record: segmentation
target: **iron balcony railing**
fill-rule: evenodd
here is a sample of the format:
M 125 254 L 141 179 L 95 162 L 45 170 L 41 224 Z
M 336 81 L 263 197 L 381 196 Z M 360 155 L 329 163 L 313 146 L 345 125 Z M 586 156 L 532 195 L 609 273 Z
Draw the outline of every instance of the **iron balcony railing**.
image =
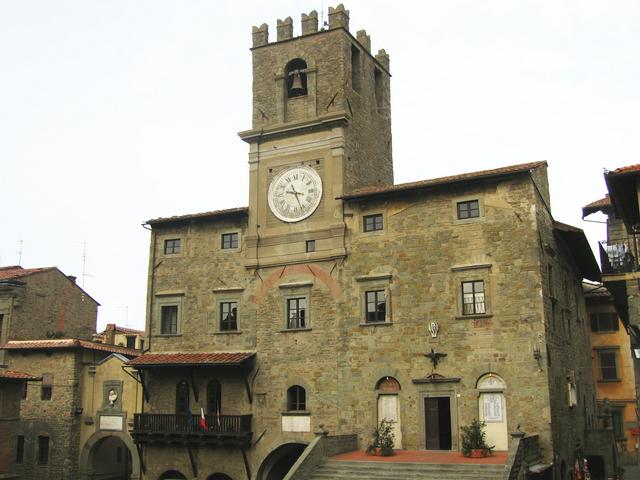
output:
M 600 242 L 600 254 L 602 270 L 603 274 L 622 273 L 626 273 L 640 270 L 638 262 L 637 248 L 633 237 L 621 239 L 612 239 Z
M 252 433 L 251 429 L 252 415 L 220 415 L 210 414 L 205 416 L 206 424 L 203 428 L 201 424 L 201 416 L 196 414 L 191 415 L 185 414 L 154 414 L 144 413 L 142 414 L 134 414 L 134 422 L 132 435 L 138 443 L 165 441 L 169 442 L 176 441 L 190 441 L 200 443 L 216 443 L 222 445 L 232 445 L 243 446 L 251 441 Z

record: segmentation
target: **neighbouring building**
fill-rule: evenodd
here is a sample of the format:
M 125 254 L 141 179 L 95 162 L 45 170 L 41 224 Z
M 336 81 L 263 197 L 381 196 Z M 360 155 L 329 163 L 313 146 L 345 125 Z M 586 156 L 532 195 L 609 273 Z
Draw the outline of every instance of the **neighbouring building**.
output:
M 91 339 L 95 331 L 98 303 L 76 284 L 76 277 L 66 275 L 55 267 L 26 269 L 19 266 L 0 267 L 0 345 L 11 340 L 42 339 L 57 337 Z M 4 364 L 3 352 L 0 348 L 0 366 Z
M 22 397 L 20 422 L 14 427 L 13 455 L 17 456 L 21 449 L 23 461 L 16 466 L 16 473 L 25 479 L 49 478 L 75 480 L 83 478 L 98 478 L 83 475 L 103 473 L 105 468 L 110 468 L 111 473 L 117 473 L 137 461 L 137 452 L 128 435 L 128 425 L 135 410 L 137 381 L 126 374 L 121 368 L 124 362 L 138 355 L 139 351 L 77 339 L 48 339 L 44 340 L 15 340 L 4 343 L 5 359 L 12 369 L 29 372 L 41 378 L 41 382 L 29 384 Z M 114 453 L 107 460 L 105 452 Z M 139 470 L 130 478 L 138 478 Z
M 20 405 L 28 382 L 35 382 L 41 379 L 29 374 L 4 369 L 0 369 L 0 479 L 16 478 L 23 478 L 16 474 L 16 466 L 24 463 L 25 459 L 25 437 L 16 433 L 20 418 Z
M 600 272 L 582 230 L 553 220 L 545 162 L 536 162 L 394 185 L 391 143 L 389 55 L 382 49 L 373 55 L 367 32 L 349 33 L 349 13 L 342 5 L 329 9 L 328 27 L 318 30 L 318 13 L 303 14 L 300 34 L 294 37 L 292 19 L 278 20 L 277 41 L 269 43 L 268 25 L 253 28 L 253 125 L 239 136 L 249 144 L 249 206 L 146 221 L 151 230 L 146 330 L 149 352 L 128 362 L 138 373 L 145 396 L 141 414 L 136 415 L 132 434 L 141 451 L 147 479 L 282 479 L 319 432 L 363 450 L 381 419 L 393 421 L 396 449 L 460 450 L 460 427 L 479 417 L 486 422 L 489 441 L 498 450 L 507 450 L 514 441 L 508 433 L 517 429 L 537 438 L 545 453 L 539 470 L 552 466 L 553 478 L 571 478 L 575 462 L 601 446 L 591 445 L 588 431 L 596 429 L 596 396 L 592 373 L 587 313 L 582 292 L 582 279 L 600 280 Z
M 145 347 L 145 332 L 140 330 L 119 326 L 115 324 L 107 324 L 105 330 L 92 336 L 95 342 L 121 346 L 133 349 L 143 350 Z

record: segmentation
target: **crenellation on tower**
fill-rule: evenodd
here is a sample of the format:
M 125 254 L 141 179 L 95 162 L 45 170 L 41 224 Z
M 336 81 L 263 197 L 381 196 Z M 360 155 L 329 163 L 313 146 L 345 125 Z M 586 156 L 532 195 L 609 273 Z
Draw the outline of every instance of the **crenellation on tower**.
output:
M 366 30 L 359 30 L 356 35 L 356 38 L 362 47 L 364 47 L 367 52 L 371 52 L 371 40 L 369 35 L 367 35 Z
M 376 60 L 384 67 L 387 72 L 389 72 L 390 68 L 390 59 L 389 54 L 384 50 L 386 49 L 380 49 L 376 55 L 375 56 Z
M 293 21 L 290 16 L 285 18 L 285 20 L 277 19 L 277 42 L 282 41 L 290 39 L 293 37 Z
M 336 7 L 329 7 L 328 11 L 329 23 L 329 29 L 343 28 L 348 31 L 349 29 L 349 11 L 345 9 L 344 4 L 340 4 Z
M 301 18 L 301 35 L 307 35 L 319 32 L 318 31 L 318 15 L 317 11 L 313 10 L 308 14 L 302 13 Z
M 268 26 L 265 22 L 260 27 L 252 26 L 252 41 L 253 39 L 252 45 L 254 48 L 260 46 L 267 45 L 269 37 Z

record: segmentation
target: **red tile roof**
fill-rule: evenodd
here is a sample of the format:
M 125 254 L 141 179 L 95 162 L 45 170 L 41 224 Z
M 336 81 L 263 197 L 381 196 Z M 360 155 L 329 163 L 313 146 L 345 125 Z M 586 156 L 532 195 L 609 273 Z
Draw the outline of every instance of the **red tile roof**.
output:
M 608 173 L 619 174 L 624 174 L 629 173 L 640 172 L 640 164 L 633 164 L 635 165 L 626 166 L 618 168 Z
M 467 173 L 401 184 L 391 185 L 380 185 L 359 189 L 339 197 L 343 199 L 350 199 L 387 194 L 405 191 L 422 189 L 445 185 L 485 179 L 488 178 L 523 173 L 540 167 L 547 166 L 546 161 L 538 161 L 529 163 L 514 165 L 493 169 Z
M 90 350 L 104 351 L 114 353 L 118 353 L 129 356 L 136 357 L 142 353 L 138 350 L 106 344 L 77 339 L 45 339 L 41 340 L 25 340 L 19 341 L 15 340 L 7 342 L 2 347 L 8 350 L 39 350 L 62 349 L 82 348 Z
M 41 377 L 34 376 L 26 373 L 0 369 L 0 379 L 19 380 L 27 380 L 27 381 L 31 380 L 35 381 L 41 379 Z
M 19 266 L 8 266 L 0 267 L 0 280 L 9 280 L 26 276 L 36 273 L 52 270 L 56 269 L 56 267 L 34 268 L 26 269 Z
M 195 352 L 193 353 L 148 353 L 140 356 L 128 362 L 128 365 L 141 367 L 145 366 L 206 365 L 239 365 L 255 356 L 255 352 Z
M 238 207 L 234 208 L 213 211 L 169 217 L 163 217 L 147 220 L 144 224 L 153 225 L 164 223 L 183 222 L 181 221 L 200 219 L 210 219 L 237 216 L 244 216 L 248 215 L 248 207 Z
M 139 330 L 126 327 L 122 327 L 115 324 L 107 324 L 105 330 L 98 335 L 100 335 L 105 333 L 109 331 L 113 331 L 127 334 L 138 334 L 142 335 L 146 332 Z
M 596 201 L 592 202 L 582 208 L 590 209 L 588 208 L 596 208 L 600 207 L 609 206 L 611 205 L 611 202 L 608 193 L 605 197 Z

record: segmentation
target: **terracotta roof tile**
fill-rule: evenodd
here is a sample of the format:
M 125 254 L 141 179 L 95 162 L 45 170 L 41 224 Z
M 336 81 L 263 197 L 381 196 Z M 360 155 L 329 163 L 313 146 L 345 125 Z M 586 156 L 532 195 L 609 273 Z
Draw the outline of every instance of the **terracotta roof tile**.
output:
M 626 166 L 618 168 L 608 173 L 619 174 L 623 174 L 627 173 L 640 172 L 640 164 L 633 164 L 635 165 Z
M 127 334 L 138 334 L 142 335 L 146 332 L 139 330 L 126 327 L 122 327 L 115 324 L 107 324 L 106 329 L 98 335 L 101 335 L 109 331 L 113 331 Z
M 40 380 L 41 377 L 34 376 L 26 373 L 9 370 L 4 370 L 0 369 L 0 379 L 19 380 Z
M 34 268 L 26 269 L 19 266 L 5 266 L 0 268 L 0 280 L 9 280 L 22 277 L 27 276 L 32 274 L 55 269 L 57 267 Z
M 82 348 L 90 350 L 104 351 L 114 353 L 120 353 L 129 356 L 138 356 L 142 353 L 138 350 L 112 345 L 93 342 L 85 340 L 75 339 L 44 339 L 42 340 L 25 340 L 19 341 L 15 340 L 4 343 L 3 348 L 9 350 L 38 350 Z
M 594 201 L 583 207 L 585 209 L 591 209 L 601 207 L 610 206 L 611 202 L 608 193 L 604 198 Z
M 338 198 L 348 199 L 386 194 L 398 192 L 428 188 L 444 185 L 483 179 L 498 176 L 521 173 L 547 165 L 546 161 L 538 161 L 529 163 L 514 165 L 493 169 L 442 177 L 395 185 L 381 185 L 359 189 Z
M 167 217 L 162 217 L 148 220 L 144 223 L 151 225 L 166 223 L 179 222 L 187 220 L 197 219 L 212 218 L 235 216 L 244 216 L 248 215 L 248 207 L 238 207 L 234 208 L 198 213 Z
M 132 366 L 161 366 L 184 365 L 239 365 L 255 356 L 255 352 L 195 352 L 191 353 L 148 353 L 140 356 L 127 363 Z

